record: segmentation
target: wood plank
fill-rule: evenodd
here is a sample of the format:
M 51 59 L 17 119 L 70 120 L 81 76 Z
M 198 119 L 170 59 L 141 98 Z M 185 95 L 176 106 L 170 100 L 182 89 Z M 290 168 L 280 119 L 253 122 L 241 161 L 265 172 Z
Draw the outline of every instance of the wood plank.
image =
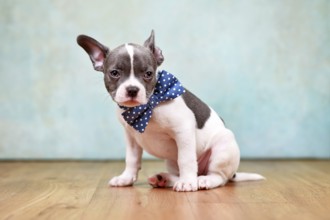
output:
M 138 182 L 132 187 L 107 188 L 106 185 L 110 177 L 109 175 L 105 175 L 101 181 L 90 204 L 88 206 L 83 216 L 83 219 L 133 219 L 137 220 L 142 219 L 193 219 L 193 215 L 191 211 L 190 205 L 184 193 L 177 193 L 169 189 L 152 189 L 147 182 L 147 177 L 164 170 L 164 166 L 162 162 L 154 162 L 146 161 L 143 165 L 143 169 L 140 173 Z M 120 172 L 116 172 L 116 175 L 122 171 L 123 166 L 121 166 Z
M 95 186 L 99 181 L 102 170 L 101 164 L 87 163 L 20 163 L 18 169 L 12 172 L 11 178 L 1 179 L 0 185 L 1 191 L 0 195 L 2 195 L 3 191 L 7 191 L 7 196 L 0 199 L 0 215 L 5 219 L 45 219 L 74 218 L 80 216 L 84 209 L 83 209 L 89 202 L 95 191 Z M 95 173 L 97 167 L 101 172 Z
M 124 162 L 0 162 L 0 219 L 124 219 L 245 219 L 329 219 L 330 195 L 330 160 L 325 160 L 285 160 L 281 161 L 243 161 L 239 170 L 243 171 L 261 173 L 267 177 L 267 181 L 253 182 L 230 183 L 223 187 L 212 190 L 202 191 L 191 193 L 178 193 L 168 189 L 152 189 L 147 182 L 147 177 L 165 170 L 163 162 L 153 161 L 145 161 L 137 183 L 132 187 L 110 188 L 106 185 L 111 177 L 120 174 L 124 168 Z

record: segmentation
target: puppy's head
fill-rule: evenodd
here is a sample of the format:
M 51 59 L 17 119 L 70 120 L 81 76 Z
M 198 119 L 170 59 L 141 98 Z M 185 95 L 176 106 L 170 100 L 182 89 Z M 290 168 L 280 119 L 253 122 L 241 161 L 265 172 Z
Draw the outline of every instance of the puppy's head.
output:
M 147 103 L 153 92 L 157 79 L 157 75 L 156 71 L 158 66 L 162 63 L 164 59 L 161 50 L 155 46 L 154 31 L 152 31 L 150 37 L 145 41 L 143 46 L 131 43 L 122 45 L 112 50 L 90 37 L 85 35 L 79 35 L 77 38 L 77 43 L 86 51 L 90 58 L 96 71 L 100 71 L 104 73 L 104 81 L 107 90 L 115 102 L 122 106 L 132 107 Z

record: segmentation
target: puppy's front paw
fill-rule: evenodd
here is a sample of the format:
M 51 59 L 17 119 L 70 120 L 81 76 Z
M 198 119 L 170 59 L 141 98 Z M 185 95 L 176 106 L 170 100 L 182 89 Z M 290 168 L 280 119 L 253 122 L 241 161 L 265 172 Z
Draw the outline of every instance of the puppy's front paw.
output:
M 109 181 L 108 185 L 111 186 L 115 187 L 128 186 L 132 186 L 135 181 L 136 181 L 136 177 L 123 175 L 118 176 L 114 177 Z
M 174 185 L 173 189 L 178 192 L 186 192 L 197 191 L 198 189 L 197 179 L 193 178 L 194 179 L 181 179 L 177 181 Z

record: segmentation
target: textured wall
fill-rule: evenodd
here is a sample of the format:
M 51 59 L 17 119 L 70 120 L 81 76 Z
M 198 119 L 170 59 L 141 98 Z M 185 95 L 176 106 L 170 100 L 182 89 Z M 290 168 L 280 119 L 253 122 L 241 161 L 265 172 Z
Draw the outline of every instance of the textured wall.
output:
M 149 35 L 152 28 L 156 30 L 156 40 L 165 55 L 165 63 L 161 68 L 173 73 L 181 80 L 183 84 L 213 107 L 225 120 L 228 127 L 234 131 L 240 145 L 243 157 L 330 157 L 330 1 L 229 1 L 211 0 L 205 1 L 175 0 L 161 1 L 147 0 L 143 1 L 99 0 L 92 1 L 28 0 L 1 0 L 0 5 L 0 158 L 122 158 L 124 154 L 123 132 L 114 116 L 115 108 L 103 85 L 102 74 L 94 71 L 87 56 L 74 40 L 79 33 L 91 35 L 111 48 L 125 42 L 142 43 Z

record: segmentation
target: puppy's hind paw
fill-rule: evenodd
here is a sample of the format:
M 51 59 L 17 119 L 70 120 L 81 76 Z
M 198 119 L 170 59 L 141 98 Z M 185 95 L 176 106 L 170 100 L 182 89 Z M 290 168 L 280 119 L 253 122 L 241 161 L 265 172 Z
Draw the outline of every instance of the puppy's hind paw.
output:
M 155 188 L 159 188 L 172 187 L 174 182 L 179 178 L 177 177 L 167 173 L 161 173 L 159 174 L 158 174 L 148 178 L 148 182 L 151 186 Z
M 227 182 L 219 175 L 208 175 L 206 176 L 198 176 L 198 188 L 202 190 L 206 190 L 218 187 L 225 184 Z
M 206 190 L 211 188 L 210 185 L 210 184 L 207 178 L 204 177 L 206 176 L 200 176 L 198 179 L 198 187 L 199 189 L 203 189 Z

